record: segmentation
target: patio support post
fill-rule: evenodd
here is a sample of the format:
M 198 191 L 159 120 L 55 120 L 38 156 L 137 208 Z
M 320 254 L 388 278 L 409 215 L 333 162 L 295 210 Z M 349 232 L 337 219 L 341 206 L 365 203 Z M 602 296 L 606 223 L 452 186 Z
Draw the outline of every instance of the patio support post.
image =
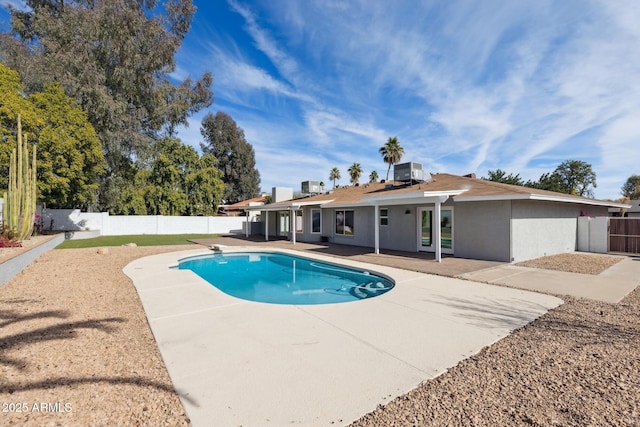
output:
M 375 251 L 374 249 L 375 254 L 379 254 L 379 227 L 380 219 L 379 206 L 376 204 L 374 204 L 374 245 Z
M 246 210 L 246 222 L 245 237 L 248 238 L 250 234 L 249 229 L 250 225 L 249 218 L 249 210 Z
M 433 225 L 434 230 L 435 250 L 435 262 L 441 262 L 441 226 L 440 228 L 441 220 L 441 202 L 438 200 L 436 200 L 434 206 L 434 227 Z
M 296 213 L 297 210 L 294 210 L 293 207 L 290 211 L 291 220 L 290 221 L 291 227 L 290 225 L 292 236 L 292 242 L 294 246 L 296 243 L 296 230 L 297 226 L 295 222 L 297 218 Z
M 269 211 L 265 211 L 265 241 L 268 241 L 269 225 Z

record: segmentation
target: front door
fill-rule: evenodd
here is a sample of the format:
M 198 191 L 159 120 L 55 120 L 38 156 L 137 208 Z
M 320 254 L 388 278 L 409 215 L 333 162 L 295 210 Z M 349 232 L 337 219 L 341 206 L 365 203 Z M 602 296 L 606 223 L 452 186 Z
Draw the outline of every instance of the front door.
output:
M 418 250 L 421 251 L 435 252 L 434 218 L 434 208 L 418 208 Z M 440 235 L 441 239 L 441 249 L 443 253 L 453 254 L 453 207 L 441 207 Z

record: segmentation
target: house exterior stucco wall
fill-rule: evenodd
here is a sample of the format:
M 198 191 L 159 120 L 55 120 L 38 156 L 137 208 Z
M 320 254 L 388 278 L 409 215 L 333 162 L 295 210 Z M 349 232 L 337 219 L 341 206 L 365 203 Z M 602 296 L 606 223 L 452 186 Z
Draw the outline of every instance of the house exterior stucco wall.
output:
M 379 236 L 380 248 L 412 252 L 417 251 L 417 244 L 418 240 L 417 229 L 417 220 L 416 216 L 417 208 L 414 206 L 381 206 L 378 208 L 388 209 L 388 225 L 384 226 L 380 226 L 380 232 Z
M 315 243 L 321 241 L 323 236 L 326 236 L 325 229 L 327 226 L 326 220 L 327 222 L 328 214 L 325 218 L 324 212 L 320 208 L 316 207 L 307 207 L 309 206 L 301 208 L 302 214 L 302 232 L 296 233 L 296 240 L 302 242 Z M 320 210 L 321 224 L 321 233 L 312 233 L 312 209 L 316 209 Z
M 512 217 L 511 221 L 512 239 L 512 261 L 517 262 L 550 255 L 575 251 L 577 247 L 577 217 L 582 216 L 600 216 L 607 215 L 607 207 L 602 207 L 570 204 L 568 203 L 515 200 L 512 204 Z
M 374 221 L 374 208 L 372 207 L 362 207 L 339 209 L 326 209 L 330 214 L 328 220 L 323 223 L 323 235 L 331 236 L 330 241 L 335 243 L 358 246 L 374 247 L 374 231 L 373 227 Z M 354 211 L 354 235 L 344 235 L 336 233 L 336 211 L 345 210 Z M 323 214 L 323 220 L 326 218 Z
M 457 257 L 509 262 L 511 257 L 510 248 L 510 237 L 511 201 L 470 202 L 464 202 L 456 203 L 454 209 L 454 255 Z
M 262 213 L 262 221 L 264 225 L 263 228 L 263 234 L 266 226 L 268 232 L 268 236 L 271 238 L 277 237 L 277 223 L 279 219 L 278 216 L 278 212 L 272 211 L 267 211 Z M 268 220 L 266 219 L 268 214 Z

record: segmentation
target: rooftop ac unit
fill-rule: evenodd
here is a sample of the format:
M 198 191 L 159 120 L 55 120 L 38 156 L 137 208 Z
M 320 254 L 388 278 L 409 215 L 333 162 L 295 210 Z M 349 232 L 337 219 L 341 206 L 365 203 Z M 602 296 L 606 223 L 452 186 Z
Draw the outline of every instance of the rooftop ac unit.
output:
M 301 183 L 301 192 L 304 194 L 317 194 L 321 193 L 322 190 L 320 185 L 320 181 L 305 181 Z
M 394 180 L 401 182 L 422 181 L 424 180 L 422 167 L 422 163 L 411 162 L 400 164 L 394 165 Z

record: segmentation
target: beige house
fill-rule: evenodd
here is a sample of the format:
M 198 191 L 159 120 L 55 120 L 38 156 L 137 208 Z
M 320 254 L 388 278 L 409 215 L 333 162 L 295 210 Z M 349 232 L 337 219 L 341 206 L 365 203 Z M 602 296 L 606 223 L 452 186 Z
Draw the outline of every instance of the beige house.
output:
M 389 182 L 365 184 L 340 188 L 317 195 L 270 204 L 255 208 L 261 212 L 260 232 L 266 239 L 286 237 L 292 241 L 311 242 L 326 241 L 343 244 L 371 247 L 377 253 L 381 249 L 434 252 L 437 261 L 444 253 L 458 257 L 513 262 L 518 262 L 543 256 L 574 251 L 577 247 L 577 219 L 581 216 L 607 216 L 609 207 L 619 208 L 628 206 L 617 203 L 499 183 L 463 176 L 441 173 L 432 175 L 430 180 L 414 183 Z

